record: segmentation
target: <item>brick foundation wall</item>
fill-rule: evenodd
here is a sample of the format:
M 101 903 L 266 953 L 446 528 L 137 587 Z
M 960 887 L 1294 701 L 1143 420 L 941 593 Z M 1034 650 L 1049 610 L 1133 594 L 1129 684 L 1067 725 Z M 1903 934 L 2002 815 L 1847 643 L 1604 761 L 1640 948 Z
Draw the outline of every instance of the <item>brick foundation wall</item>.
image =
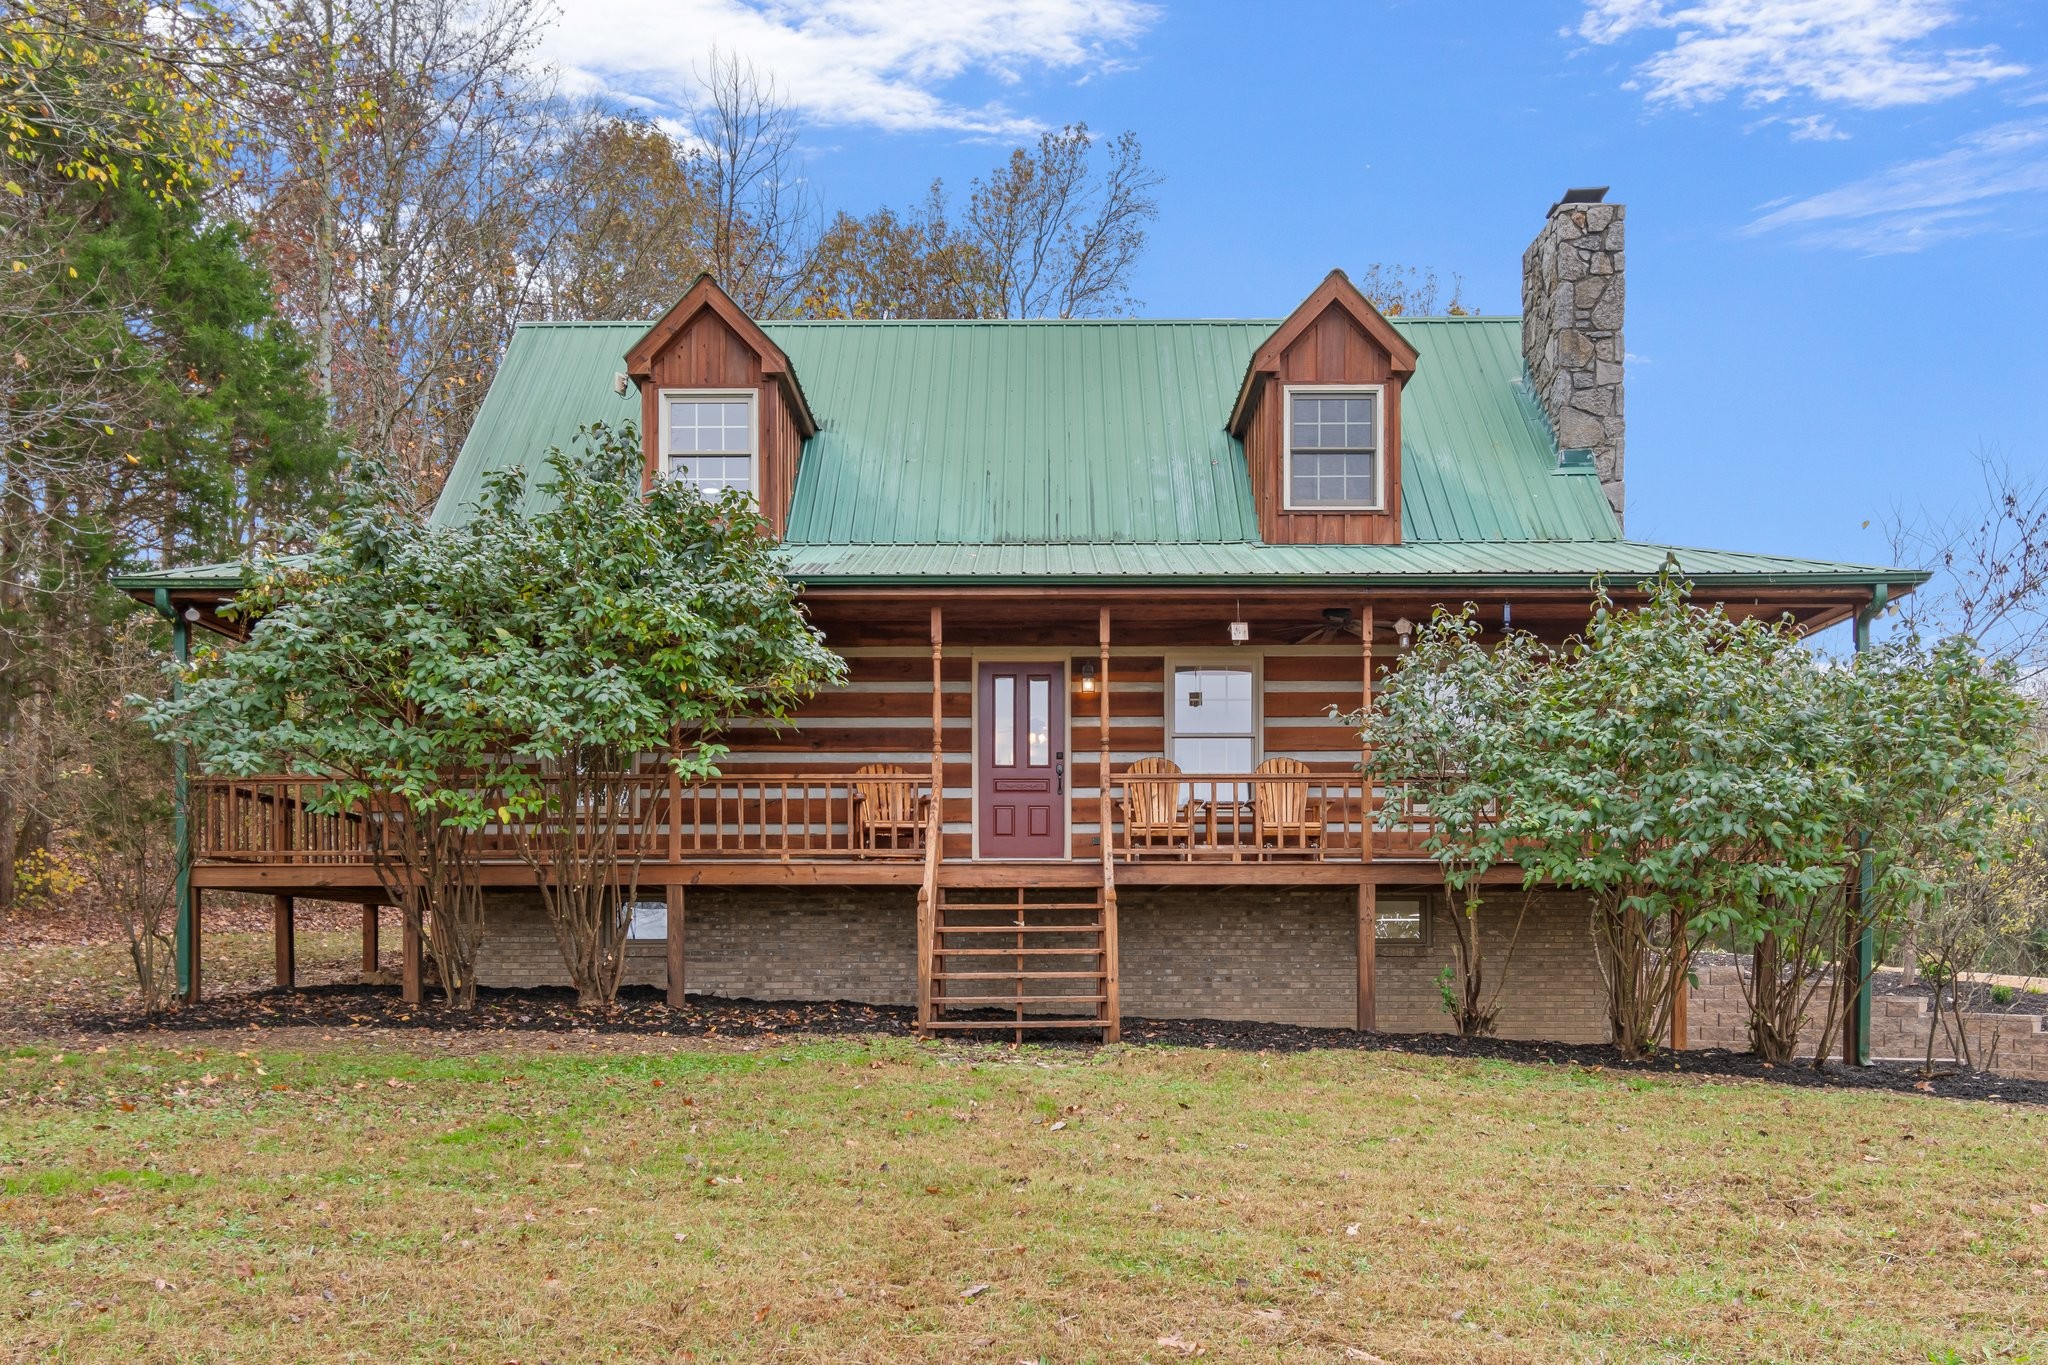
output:
M 2037 1015 L 1969 1012 L 1963 1014 L 1974 1062 L 2009 1077 L 2048 1080 L 2048 1033 L 2041 1032 L 2042 1018 Z M 1748 1012 L 1737 966 L 1719 963 L 1701 967 L 1692 995 L 1688 1023 L 1688 1044 L 1693 1047 L 1749 1051 Z M 1931 1025 L 1928 996 L 1878 993 L 1872 999 L 1871 1052 L 1874 1059 L 1923 1061 Z M 1799 1056 L 1811 1057 L 1819 1041 L 1818 1005 L 1802 1026 Z M 1937 1028 L 1934 1054 L 1936 1061 L 1957 1061 L 1949 1030 Z M 1831 1045 L 1839 1053 L 1839 1032 Z M 1824 1001 L 1828 986 L 1822 985 L 1819 996 Z
M 1119 892 L 1122 1006 L 1130 1016 L 1237 1019 L 1350 1028 L 1356 1011 L 1356 892 L 1349 888 L 1212 887 L 1195 889 L 1127 888 Z M 878 1004 L 909 1004 L 915 1000 L 915 896 L 905 888 L 696 888 L 687 893 L 686 988 L 690 993 L 766 999 L 845 999 Z M 1533 899 L 1502 995 L 1502 1036 L 1600 1042 L 1605 1039 L 1604 987 L 1593 956 L 1582 897 L 1549 893 Z M 564 985 L 566 972 L 536 893 L 491 893 L 478 965 L 478 981 L 489 988 Z M 1378 1026 L 1386 1031 L 1427 1032 L 1446 1028 L 1435 976 L 1454 961 L 1451 932 L 1439 908 L 1426 945 L 1378 945 Z M 665 945 L 655 940 L 630 945 L 625 984 L 666 987 Z M 1496 970 L 1504 957 L 1508 926 L 1499 919 L 1520 905 L 1517 892 L 1497 900 L 1484 949 Z
M 692 888 L 686 898 L 686 989 L 689 993 L 760 999 L 850 1000 L 876 1004 L 911 1004 L 916 1000 L 915 892 L 899 888 L 773 888 Z M 537 893 L 490 893 L 477 967 L 478 984 L 488 987 L 531 987 L 567 984 L 566 970 Z M 623 984 L 667 987 L 666 945 L 658 940 L 630 942 Z

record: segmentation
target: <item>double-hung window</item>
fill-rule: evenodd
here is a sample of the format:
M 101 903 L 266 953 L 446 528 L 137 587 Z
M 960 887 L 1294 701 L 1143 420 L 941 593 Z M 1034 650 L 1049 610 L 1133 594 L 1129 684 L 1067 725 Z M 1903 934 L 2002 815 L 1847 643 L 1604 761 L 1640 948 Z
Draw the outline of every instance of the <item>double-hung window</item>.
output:
M 1177 664 L 1170 669 L 1172 727 L 1170 757 L 1183 772 L 1195 774 L 1250 774 L 1257 762 L 1257 686 L 1253 668 L 1204 664 Z M 1249 800 L 1246 784 L 1198 783 L 1191 794 L 1196 800 Z
M 1382 390 L 1378 387 L 1333 388 L 1318 386 L 1296 386 L 1285 389 L 1285 503 L 1287 510 L 1377 510 L 1384 507 L 1382 444 Z
M 733 488 L 758 496 L 758 449 L 754 394 L 747 391 L 665 391 L 661 396 L 661 437 L 664 468 L 670 476 L 692 484 L 709 495 Z

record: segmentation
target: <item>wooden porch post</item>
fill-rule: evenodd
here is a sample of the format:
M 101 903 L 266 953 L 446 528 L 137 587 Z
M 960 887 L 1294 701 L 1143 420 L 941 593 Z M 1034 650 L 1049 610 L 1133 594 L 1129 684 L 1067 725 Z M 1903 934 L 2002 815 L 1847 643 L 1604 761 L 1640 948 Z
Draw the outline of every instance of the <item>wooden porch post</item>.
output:
M 938 891 L 934 875 L 943 852 L 944 823 L 943 664 L 943 611 L 934 605 L 929 614 L 929 641 L 931 653 L 931 816 L 926 837 L 937 842 L 926 849 L 925 877 L 918 894 L 916 960 L 917 982 L 917 1024 L 920 1031 L 925 1030 L 935 1016 L 934 997 L 938 989 L 933 980 L 939 923 Z
M 1376 1030 L 1376 886 L 1369 882 L 1361 882 L 1358 888 L 1357 919 L 1357 959 L 1358 973 L 1356 1019 L 1355 1028 L 1360 1031 Z
M 943 723 L 943 668 L 942 664 L 943 630 L 942 608 L 934 605 L 930 610 L 930 634 L 932 677 L 931 704 L 931 798 L 934 807 L 940 814 L 940 823 L 943 831 L 943 790 L 944 768 Z
M 404 1003 L 418 1005 L 424 1000 L 422 927 L 418 916 L 408 912 L 405 916 L 402 942 L 401 994 Z
M 1099 838 L 1102 856 L 1107 860 L 1113 857 L 1112 827 L 1111 760 L 1109 679 L 1110 675 L 1110 611 L 1106 606 L 1099 611 L 1098 632 L 1099 637 L 1097 706 L 1098 736 Z
M 1111 755 L 1109 682 L 1111 615 L 1108 606 L 1098 609 L 1098 769 L 1100 840 L 1104 878 L 1103 903 L 1104 1043 L 1120 1042 L 1120 954 L 1117 895 L 1113 880 L 1112 818 L 1110 784 Z
M 367 975 L 379 971 L 380 943 L 381 904 L 374 901 L 364 904 L 361 930 L 362 946 L 362 972 Z
M 672 883 L 666 887 L 667 912 L 666 928 L 667 1006 L 680 1010 L 685 1004 L 685 887 Z
M 203 950 L 202 927 L 203 893 L 199 887 L 189 887 L 186 896 L 184 920 L 187 927 L 187 948 L 184 1000 L 195 1005 L 201 999 Z
M 295 931 L 294 898 L 289 895 L 278 895 L 273 898 L 273 918 L 276 985 L 282 989 L 292 989 L 295 985 Z
M 1370 747 L 1361 741 L 1360 757 L 1361 773 L 1361 807 L 1360 858 L 1362 862 L 1371 862 L 1373 858 L 1373 836 L 1374 818 Z M 1375 625 L 1373 605 L 1369 599 L 1359 608 L 1362 658 L 1362 713 L 1369 713 L 1373 703 L 1373 642 Z M 1360 1028 L 1371 1027 L 1361 1022 Z

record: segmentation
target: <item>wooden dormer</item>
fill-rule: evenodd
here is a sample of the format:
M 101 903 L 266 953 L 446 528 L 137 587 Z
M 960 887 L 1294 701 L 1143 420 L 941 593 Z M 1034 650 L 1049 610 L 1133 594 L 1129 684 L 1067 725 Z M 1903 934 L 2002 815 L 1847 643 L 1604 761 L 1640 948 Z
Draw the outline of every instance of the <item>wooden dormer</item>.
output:
M 674 456 L 701 477 L 713 480 L 736 475 L 744 468 L 769 524 L 779 538 L 786 528 L 803 442 L 818 430 L 787 355 L 706 273 L 626 354 L 626 371 L 640 390 L 645 476 L 649 481 L 667 472 Z M 706 434 L 701 444 L 671 437 L 669 417 L 678 412 Z M 732 418 L 741 404 L 746 410 L 745 439 Z
M 1340 271 L 1333 271 L 1254 353 L 1229 420 L 1229 431 L 1242 441 L 1249 465 L 1261 536 L 1269 543 L 1393 544 L 1401 541 L 1400 474 L 1401 393 L 1417 365 L 1417 352 Z M 1300 399 L 1299 449 L 1291 449 L 1286 413 Z M 1289 480 L 1290 460 L 1298 461 L 1295 480 Z

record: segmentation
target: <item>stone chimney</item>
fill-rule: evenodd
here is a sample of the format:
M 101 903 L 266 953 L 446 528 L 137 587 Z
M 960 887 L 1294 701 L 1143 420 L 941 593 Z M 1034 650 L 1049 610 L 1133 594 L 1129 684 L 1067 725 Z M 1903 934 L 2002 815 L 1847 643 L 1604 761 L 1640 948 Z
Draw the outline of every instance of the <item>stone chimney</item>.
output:
M 1624 206 L 1605 203 L 1606 187 L 1569 190 L 1549 211 L 1545 224 L 1523 256 L 1523 353 L 1533 389 L 1546 410 L 1561 450 L 1591 450 L 1593 466 L 1618 518 L 1624 509 L 1623 315 L 1624 311 Z

